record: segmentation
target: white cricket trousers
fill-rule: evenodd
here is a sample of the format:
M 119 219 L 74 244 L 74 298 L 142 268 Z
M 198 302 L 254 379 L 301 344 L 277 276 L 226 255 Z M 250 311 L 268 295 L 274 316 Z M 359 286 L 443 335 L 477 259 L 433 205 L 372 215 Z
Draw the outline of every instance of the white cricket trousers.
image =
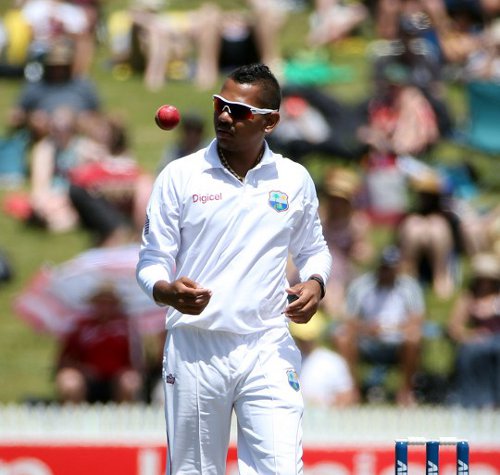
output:
M 299 475 L 303 473 L 302 452 L 302 418 L 304 406 L 296 374 L 300 372 L 301 355 L 287 328 L 275 328 L 247 335 L 205 330 L 189 326 L 182 326 L 168 331 L 163 366 L 163 379 L 165 391 L 165 408 L 167 428 L 167 475 L 225 475 L 227 451 L 229 443 L 232 411 L 236 414 L 238 431 L 237 436 L 238 467 L 240 475 Z

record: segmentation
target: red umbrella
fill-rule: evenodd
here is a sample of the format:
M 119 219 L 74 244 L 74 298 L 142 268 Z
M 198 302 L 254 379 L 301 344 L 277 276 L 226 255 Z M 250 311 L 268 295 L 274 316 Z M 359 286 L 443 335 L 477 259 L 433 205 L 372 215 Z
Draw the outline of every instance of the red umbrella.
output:
M 112 285 L 122 301 L 125 312 L 133 319 L 140 333 L 145 334 L 154 334 L 164 330 L 166 308 L 155 305 L 138 286 L 135 275 L 135 270 L 138 258 L 139 246 L 135 244 L 118 247 L 91 249 L 78 255 L 72 259 L 56 266 L 45 266 L 37 273 L 27 286 L 15 299 L 13 303 L 14 311 L 37 330 L 61 336 L 69 332 L 77 322 L 88 315 L 89 307 L 89 297 L 104 285 Z

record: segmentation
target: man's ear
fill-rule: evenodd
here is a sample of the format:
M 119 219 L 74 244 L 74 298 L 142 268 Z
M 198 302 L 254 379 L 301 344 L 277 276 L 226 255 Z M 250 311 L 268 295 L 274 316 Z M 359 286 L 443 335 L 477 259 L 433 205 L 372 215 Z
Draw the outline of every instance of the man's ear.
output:
M 265 123 L 264 132 L 267 134 L 271 132 L 276 126 L 279 122 L 280 118 L 280 113 L 278 112 L 273 112 L 269 114 L 268 113 L 265 117 L 266 119 Z

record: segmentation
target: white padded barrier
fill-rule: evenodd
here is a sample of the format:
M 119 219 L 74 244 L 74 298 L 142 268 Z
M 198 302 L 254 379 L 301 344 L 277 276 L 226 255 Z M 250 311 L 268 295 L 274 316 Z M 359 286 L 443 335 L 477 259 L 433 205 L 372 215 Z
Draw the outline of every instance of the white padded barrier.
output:
M 500 446 L 500 411 L 476 411 L 457 408 L 421 407 L 403 410 L 393 407 L 380 407 L 362 406 L 347 409 L 321 410 L 307 407 L 304 418 L 304 442 L 317 445 L 392 444 L 394 440 L 411 438 L 415 441 L 429 439 L 442 439 L 444 443 L 459 439 L 468 440 L 472 445 L 491 446 Z M 0 406 L 0 444 L 11 441 L 38 442 L 77 441 L 83 443 L 108 442 L 141 443 L 165 443 L 165 428 L 163 408 L 159 406 L 139 405 L 81 405 L 77 406 L 37 405 L 33 406 L 9 404 Z

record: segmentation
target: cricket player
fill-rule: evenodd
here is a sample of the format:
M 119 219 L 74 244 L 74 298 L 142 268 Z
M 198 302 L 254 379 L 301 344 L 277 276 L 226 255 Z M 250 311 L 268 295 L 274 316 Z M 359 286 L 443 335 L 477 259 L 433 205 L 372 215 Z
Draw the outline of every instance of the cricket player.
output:
M 329 276 L 331 261 L 317 213 L 318 201 L 313 181 L 304 167 L 271 151 L 264 138 L 278 125 L 281 94 L 279 83 L 266 65 L 254 64 L 237 68 L 226 79 L 219 94 L 213 96 L 215 138 L 208 147 L 169 163 L 158 176 L 149 203 L 137 271 L 138 283 L 158 304 L 168 306 L 166 325 L 168 330 L 163 363 L 168 454 L 167 473 L 178 475 L 225 475 L 232 412 L 236 414 L 238 433 L 238 461 L 240 474 L 282 475 L 302 474 L 302 427 L 303 401 L 297 376 L 302 359 L 288 329 L 288 321 L 306 324 L 313 316 L 324 293 L 324 284 Z M 301 283 L 289 287 L 285 271 L 290 254 L 300 274 Z

